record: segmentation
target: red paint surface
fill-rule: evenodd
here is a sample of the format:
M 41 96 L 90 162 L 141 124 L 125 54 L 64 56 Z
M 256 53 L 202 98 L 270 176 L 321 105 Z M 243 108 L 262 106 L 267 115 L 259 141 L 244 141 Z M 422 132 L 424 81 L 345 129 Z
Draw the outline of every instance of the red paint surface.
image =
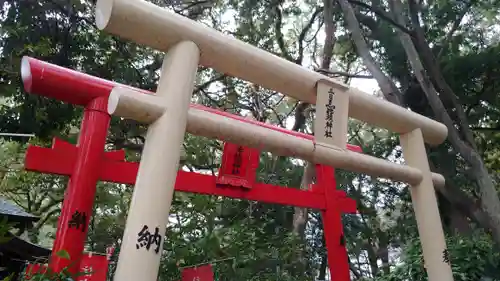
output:
M 327 252 L 328 264 L 332 281 L 347 281 L 351 280 L 347 250 L 345 246 L 345 238 L 343 233 L 342 216 L 343 213 L 356 213 L 356 204 L 354 200 L 346 197 L 345 192 L 343 195 L 336 190 L 336 184 L 334 168 L 322 165 L 316 165 L 318 186 L 325 192 L 326 205 L 326 209 L 322 211 L 323 221 L 324 235 Z
M 31 79 L 22 79 L 26 92 L 48 97 L 63 101 L 72 104 L 85 106 L 96 98 L 103 97 L 108 97 L 111 90 L 115 85 L 119 85 L 127 88 L 127 86 L 89 75 L 52 64 L 26 56 L 22 58 L 29 63 L 29 69 L 31 73 Z
M 89 272 L 89 275 L 78 276 L 77 281 L 107 281 L 108 263 L 109 263 L 107 257 L 104 255 L 95 255 L 85 254 L 82 258 L 80 265 L 80 272 Z
M 213 281 L 213 272 L 212 267 L 209 263 L 208 265 L 198 266 L 200 267 L 187 268 L 183 269 L 181 274 L 182 276 L 182 281 Z
M 99 180 L 100 174 L 100 167 L 102 160 L 110 118 L 108 114 L 102 111 L 106 104 L 107 100 L 99 98 L 90 102 L 86 107 L 81 125 L 78 143 L 78 149 L 74 148 L 74 160 L 71 166 L 70 176 L 64 199 L 61 214 L 59 218 L 57 230 L 50 263 L 50 267 L 57 272 L 71 264 L 70 271 L 75 272 L 78 267 L 74 261 L 80 261 L 88 231 L 88 225 L 92 212 L 96 189 L 96 185 Z M 77 213 L 85 217 L 82 225 L 70 227 L 70 222 Z M 54 149 L 63 151 L 72 149 L 70 145 L 60 141 L 54 143 Z M 66 250 L 70 256 L 70 260 L 62 259 L 54 254 L 61 250 Z M 57 155 L 60 157 L 54 159 L 48 158 L 40 159 L 46 163 L 57 161 L 65 155 Z
M 324 195 L 318 192 L 314 192 L 256 182 L 251 189 L 244 189 L 229 187 L 225 187 L 217 184 L 217 176 L 206 175 L 193 172 L 179 171 L 176 179 L 175 190 L 177 191 L 210 195 L 215 195 L 243 199 L 259 201 L 278 204 L 289 205 L 319 209 L 325 209 L 325 204 Z M 43 148 L 35 146 L 29 146 L 27 151 L 25 163 L 25 169 L 38 172 L 56 174 L 66 176 L 70 176 L 74 168 L 76 161 L 78 149 L 70 144 L 67 143 L 63 145 L 63 141 L 55 139 L 52 148 Z M 100 179 L 104 181 L 129 184 L 133 185 L 136 179 L 139 163 L 131 162 L 125 162 L 124 159 L 110 158 L 116 152 L 107 152 L 102 154 L 102 163 L 100 166 Z M 46 160 L 51 158 L 51 162 Z
M 90 271 L 91 273 L 87 275 L 77 277 L 77 281 L 106 281 L 109 263 L 106 256 L 91 254 L 84 254 L 80 263 L 79 272 L 86 272 Z M 31 279 L 33 274 L 46 274 L 47 270 L 47 265 L 37 264 L 28 264 L 25 271 L 27 281 Z
M 235 187 L 243 187 L 249 189 L 253 187 L 255 183 L 257 170 L 259 165 L 260 152 L 256 149 L 242 146 L 230 143 L 225 143 L 224 146 L 221 167 L 217 179 L 217 183 L 223 185 Z
M 324 232 L 328 257 L 328 261 L 333 281 L 350 281 L 347 251 L 344 245 L 340 243 L 343 232 L 341 217 L 342 213 L 356 213 L 356 202 L 348 197 L 344 191 L 336 189 L 336 183 L 333 168 L 322 165 L 316 165 L 318 182 L 311 190 L 303 190 L 255 182 L 252 189 L 225 187 L 217 184 L 217 176 L 199 174 L 194 172 L 179 171 L 176 180 L 175 187 L 176 191 L 222 196 L 278 204 L 289 205 L 322 210 L 324 228 Z M 70 176 L 76 161 L 78 149 L 70 144 L 54 138 L 54 144 L 51 149 L 32 146 L 28 148 L 25 165 L 27 170 Z M 122 151 L 103 153 L 100 174 L 101 180 L 119 183 L 134 184 L 137 174 L 139 163 L 125 162 Z M 49 163 L 44 159 L 52 159 Z
M 45 274 L 47 271 L 47 267 L 46 265 L 38 264 L 29 264 L 26 266 L 25 275 L 25 279 L 30 280 L 34 274 Z

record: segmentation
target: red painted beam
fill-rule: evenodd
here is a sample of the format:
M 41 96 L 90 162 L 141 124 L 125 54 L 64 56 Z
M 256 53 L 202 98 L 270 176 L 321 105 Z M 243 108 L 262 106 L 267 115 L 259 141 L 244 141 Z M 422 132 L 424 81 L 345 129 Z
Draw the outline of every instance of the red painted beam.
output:
M 29 93 L 48 97 L 63 101 L 72 104 L 84 106 L 96 98 L 101 97 L 107 98 L 112 88 L 118 85 L 128 87 L 118 83 L 99 78 L 52 64 L 26 56 L 22 58 L 21 67 L 21 75 L 25 91 Z
M 177 176 L 175 188 L 175 191 L 221 196 L 240 199 L 252 200 L 261 202 L 304 207 L 323 210 L 326 208 L 325 195 L 322 191 L 309 191 L 260 183 L 255 183 L 252 189 L 243 189 L 231 187 L 224 187 L 216 184 L 217 176 L 199 174 L 194 172 L 179 171 Z M 74 146 L 63 141 L 55 140 L 52 148 L 45 148 L 34 146 L 28 147 L 25 164 L 27 170 L 61 175 L 66 176 L 70 176 L 73 171 L 77 155 L 77 148 Z M 104 181 L 134 185 L 136 178 L 139 164 L 131 162 L 124 162 L 122 158 L 115 157 L 119 152 L 106 152 L 101 167 L 100 179 Z M 334 201 L 338 202 L 340 208 L 347 213 L 353 213 L 353 208 L 352 199 L 347 198 L 345 192 L 340 190 L 333 190 L 330 194 L 335 197 Z
M 130 87 L 116 82 L 103 79 L 65 68 L 26 56 L 22 60 L 21 74 L 25 90 L 29 93 L 36 94 L 56 99 L 78 105 L 85 105 L 97 97 L 108 97 L 112 89 L 117 86 Z M 196 104 L 191 104 L 191 107 L 197 108 L 244 122 L 253 124 L 297 137 L 309 139 L 315 139 L 310 135 L 285 129 L 277 126 L 252 120 L 226 112 Z M 362 152 L 361 147 L 347 144 L 347 149 L 357 152 Z M 154 94 L 154 93 L 144 90 L 133 88 L 146 94 Z

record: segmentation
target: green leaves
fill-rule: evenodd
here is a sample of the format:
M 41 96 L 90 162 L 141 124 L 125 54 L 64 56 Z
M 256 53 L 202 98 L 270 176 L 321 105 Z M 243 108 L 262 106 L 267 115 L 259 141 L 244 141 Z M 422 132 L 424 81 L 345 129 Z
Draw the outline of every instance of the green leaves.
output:
M 55 253 L 56 255 L 57 256 L 61 258 L 66 260 L 70 260 L 70 256 L 68 252 L 67 251 L 63 249 L 64 250 L 61 250 Z
M 447 244 L 454 277 L 456 281 L 482 280 L 482 278 L 489 278 L 489 280 L 500 280 L 500 273 L 497 268 L 500 263 L 500 254 L 491 248 L 492 242 L 488 235 L 479 230 L 475 230 L 470 236 L 455 235 L 447 238 Z M 405 244 L 403 255 L 403 259 L 401 265 L 395 267 L 391 274 L 382 276 L 375 279 L 377 281 L 389 281 L 404 280 L 425 281 L 427 278 L 424 266 L 420 242 L 416 237 Z
M 50 267 L 44 268 L 47 270 L 35 272 L 32 271 L 24 272 L 23 273 L 20 281 L 72 281 L 77 280 L 78 277 L 88 275 L 92 275 L 92 273 L 84 270 L 73 273 L 70 272 L 69 268 L 76 264 L 73 262 L 68 266 L 64 268 L 59 272 L 54 272 Z M 55 253 L 55 255 L 61 258 L 66 260 L 70 260 L 70 256 L 68 252 L 64 249 Z M 46 265 L 42 265 L 42 269 L 43 267 Z

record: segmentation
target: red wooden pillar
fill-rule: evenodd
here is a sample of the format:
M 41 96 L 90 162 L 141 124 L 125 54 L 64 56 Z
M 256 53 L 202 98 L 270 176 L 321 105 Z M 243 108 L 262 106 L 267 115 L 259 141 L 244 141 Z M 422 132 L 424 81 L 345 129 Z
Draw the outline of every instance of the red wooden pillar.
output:
M 317 177 L 317 187 L 324 193 L 326 204 L 326 209 L 322 211 L 324 235 L 327 252 L 328 264 L 332 281 L 350 281 L 350 273 L 348 255 L 343 231 L 342 216 L 343 213 L 356 213 L 356 205 L 354 200 L 347 197 L 346 193 L 340 190 L 336 190 L 336 183 L 334 170 L 332 167 L 321 165 L 316 165 Z
M 61 215 L 59 219 L 57 231 L 50 262 L 50 267 L 57 272 L 70 265 L 70 271 L 75 272 L 79 267 L 79 261 L 81 259 L 88 230 L 88 225 L 92 212 L 95 195 L 96 187 L 100 174 L 100 166 L 102 162 L 108 129 L 111 118 L 106 109 L 107 101 L 106 97 L 99 97 L 91 101 L 85 108 L 84 114 L 80 130 L 76 162 L 73 169 L 64 198 Z M 68 252 L 70 256 L 70 260 L 62 259 L 55 254 L 60 250 L 64 250 Z

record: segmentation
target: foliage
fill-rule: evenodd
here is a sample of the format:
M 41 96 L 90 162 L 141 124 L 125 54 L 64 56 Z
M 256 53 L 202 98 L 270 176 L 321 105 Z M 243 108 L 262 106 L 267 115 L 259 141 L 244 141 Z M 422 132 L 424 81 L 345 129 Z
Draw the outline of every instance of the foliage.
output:
M 454 276 L 454 280 L 460 281 L 479 280 L 483 279 L 493 281 L 500 280 L 500 274 L 497 269 L 500 259 L 500 253 L 491 250 L 491 246 L 492 242 L 490 237 L 482 231 L 477 230 L 472 234 L 475 236 L 468 236 L 456 235 L 447 238 L 449 256 L 452 266 Z M 427 280 L 420 242 L 416 236 L 405 244 L 405 249 L 402 254 L 402 258 L 401 265 L 397 266 L 389 275 L 382 276 L 373 280 L 382 281 Z
M 51 268 L 47 268 L 46 272 L 31 272 L 31 271 L 23 273 L 21 277 L 21 281 L 29 281 L 27 280 L 34 281 L 71 281 L 75 280 L 80 276 L 88 275 L 92 273 L 84 272 L 85 271 L 74 273 L 70 272 L 69 269 L 72 265 L 72 263 L 58 272 L 54 272 Z M 70 256 L 66 250 L 62 250 L 54 254 L 63 259 L 70 260 Z M 4 280 L 9 281 L 10 279 Z

